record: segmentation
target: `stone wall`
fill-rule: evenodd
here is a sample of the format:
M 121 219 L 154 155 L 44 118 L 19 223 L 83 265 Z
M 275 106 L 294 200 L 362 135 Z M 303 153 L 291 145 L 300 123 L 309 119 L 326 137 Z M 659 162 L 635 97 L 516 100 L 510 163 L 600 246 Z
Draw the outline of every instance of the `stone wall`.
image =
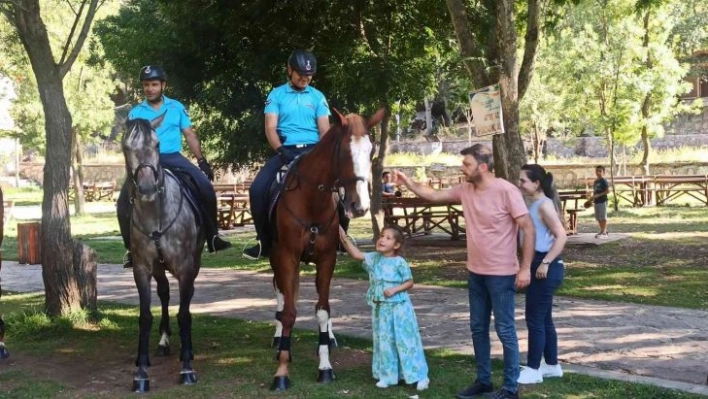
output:
M 608 157 L 608 153 L 604 138 L 596 137 L 582 137 L 569 139 L 557 138 L 548 138 L 546 152 L 557 158 L 571 158 L 576 156 L 596 158 Z M 445 152 L 457 154 L 469 145 L 467 140 L 447 141 L 441 143 L 419 142 L 391 143 L 391 152 L 407 152 L 427 154 Z M 705 147 L 708 154 L 708 134 L 682 135 L 675 134 L 671 135 L 666 134 L 664 137 L 651 140 L 652 148 L 657 149 L 668 149 L 686 147 Z M 492 143 L 491 138 L 474 138 L 471 144 L 481 143 L 491 147 Z M 531 152 L 531 142 L 526 143 L 527 150 Z M 640 143 L 635 148 L 640 149 Z

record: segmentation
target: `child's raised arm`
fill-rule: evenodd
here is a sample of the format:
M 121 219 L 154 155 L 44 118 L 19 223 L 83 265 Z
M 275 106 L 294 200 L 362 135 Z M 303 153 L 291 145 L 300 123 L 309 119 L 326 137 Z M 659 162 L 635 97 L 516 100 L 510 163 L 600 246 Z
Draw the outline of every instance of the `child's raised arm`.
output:
M 344 248 L 353 259 L 360 261 L 364 261 L 364 255 L 356 246 L 350 239 L 344 230 L 340 225 L 339 227 L 339 234 L 341 243 Z

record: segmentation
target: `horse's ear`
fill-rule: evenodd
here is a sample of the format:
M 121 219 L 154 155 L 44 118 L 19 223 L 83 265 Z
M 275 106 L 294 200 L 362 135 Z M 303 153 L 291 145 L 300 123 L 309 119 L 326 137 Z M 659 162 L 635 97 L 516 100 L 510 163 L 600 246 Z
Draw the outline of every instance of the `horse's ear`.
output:
M 159 116 L 155 118 L 150 121 L 151 126 L 153 129 L 157 129 L 160 126 L 164 119 L 166 114 L 166 110 L 164 113 Z
M 343 126 L 345 123 L 346 117 L 339 112 L 336 108 L 331 108 L 334 110 L 334 114 L 333 114 L 336 123 Z
M 372 117 L 371 116 L 367 122 L 368 127 L 372 127 L 376 125 L 381 122 L 381 121 L 385 115 L 386 110 L 382 106 Z

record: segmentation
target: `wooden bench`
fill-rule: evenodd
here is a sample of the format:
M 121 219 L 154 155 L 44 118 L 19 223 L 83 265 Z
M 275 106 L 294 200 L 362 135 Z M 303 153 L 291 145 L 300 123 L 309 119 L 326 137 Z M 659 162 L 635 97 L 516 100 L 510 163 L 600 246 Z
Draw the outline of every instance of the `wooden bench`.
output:
M 654 184 L 654 176 L 616 176 L 612 179 L 606 175 L 605 178 L 610 186 L 610 191 L 614 181 L 614 194 L 620 199 L 627 201 L 634 207 L 641 207 L 647 205 L 652 205 L 652 188 Z M 587 177 L 585 181 L 588 192 L 592 193 L 593 189 L 593 184 L 596 178 L 592 177 Z
M 227 184 L 213 184 L 217 199 L 217 220 L 220 228 L 224 230 L 230 229 L 236 226 L 241 226 L 252 223 L 252 217 L 250 211 L 250 206 L 248 192 L 249 185 L 245 183 L 231 183 Z
M 408 198 L 404 197 L 385 197 L 382 202 L 385 223 L 399 226 L 407 237 L 412 237 L 432 234 L 434 229 L 438 229 L 450 235 L 452 240 L 458 240 L 464 237 L 465 231 L 461 222 L 464 218 L 462 211 L 458 204 L 434 204 L 417 197 Z
M 112 200 L 115 189 L 115 183 L 111 182 L 98 182 L 96 183 L 91 182 L 83 184 L 83 188 L 85 197 L 85 200 L 89 202 L 107 200 Z

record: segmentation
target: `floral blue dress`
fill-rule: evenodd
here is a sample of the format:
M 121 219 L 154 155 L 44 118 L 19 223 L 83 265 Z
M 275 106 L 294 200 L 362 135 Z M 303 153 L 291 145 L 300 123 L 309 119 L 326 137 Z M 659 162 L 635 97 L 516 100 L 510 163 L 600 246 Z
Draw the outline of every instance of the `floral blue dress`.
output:
M 402 379 L 409 385 L 428 378 L 428 366 L 426 361 L 419 329 L 413 306 L 408 293 L 404 291 L 387 298 L 383 294 L 384 290 L 399 285 L 413 278 L 408 264 L 401 256 L 386 257 L 377 252 L 364 253 L 363 267 L 369 274 L 370 286 L 366 294 L 367 302 L 372 308 L 373 354 L 372 369 L 373 377 L 389 385 L 396 385 Z

